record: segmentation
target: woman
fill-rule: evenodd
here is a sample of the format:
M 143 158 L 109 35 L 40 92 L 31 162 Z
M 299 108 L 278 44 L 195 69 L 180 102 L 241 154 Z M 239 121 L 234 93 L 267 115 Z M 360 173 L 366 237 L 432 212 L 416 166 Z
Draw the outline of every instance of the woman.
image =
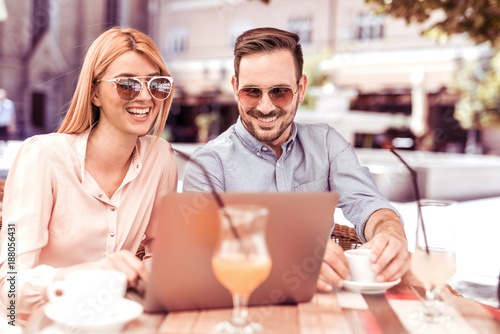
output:
M 76 270 L 101 268 L 118 270 L 126 274 L 129 284 L 133 284 L 137 279 L 147 280 L 147 269 L 134 255 L 142 240 L 146 250 L 145 260 L 150 257 L 153 227 L 148 224 L 155 212 L 155 200 L 161 192 L 177 190 L 177 170 L 171 145 L 159 137 L 166 121 L 173 94 L 173 81 L 154 43 L 145 35 L 135 30 L 112 28 L 97 38 L 90 47 L 84 60 L 77 87 L 66 116 L 57 133 L 32 137 L 26 140 L 16 158 L 7 178 L 1 239 L 0 272 L 1 299 L 4 305 L 9 305 L 7 275 L 8 269 L 7 252 L 8 226 L 14 227 L 17 277 L 17 320 L 46 302 L 45 289 L 52 281 L 64 279 L 67 274 Z M 154 136 L 146 135 L 153 130 Z

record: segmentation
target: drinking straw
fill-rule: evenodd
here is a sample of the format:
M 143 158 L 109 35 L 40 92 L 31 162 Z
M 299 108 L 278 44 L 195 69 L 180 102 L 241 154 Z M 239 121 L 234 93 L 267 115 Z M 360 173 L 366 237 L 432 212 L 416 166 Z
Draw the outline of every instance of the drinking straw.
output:
M 225 206 L 220 196 L 216 191 L 212 181 L 208 175 L 208 173 L 203 165 L 194 160 L 192 160 L 190 155 L 187 154 L 176 149 L 172 150 L 180 156 L 180 157 L 189 162 L 189 161 L 193 163 L 202 169 L 204 175 L 207 179 L 209 183 L 211 189 L 211 193 L 213 196 L 218 206 L 224 215 L 228 220 L 229 225 L 232 232 L 236 239 L 241 242 L 241 239 L 231 219 L 229 214 L 224 210 Z M 243 250 L 245 248 L 242 243 Z
M 422 229 L 425 245 L 426 253 L 430 255 L 427 239 L 424 222 L 423 223 L 423 218 L 421 206 L 421 199 L 417 179 L 417 173 L 395 150 L 393 146 L 390 150 L 404 165 L 408 169 L 410 173 L 413 186 L 415 195 L 417 202 L 418 211 L 417 218 L 417 235 L 418 233 L 418 223 L 420 222 Z

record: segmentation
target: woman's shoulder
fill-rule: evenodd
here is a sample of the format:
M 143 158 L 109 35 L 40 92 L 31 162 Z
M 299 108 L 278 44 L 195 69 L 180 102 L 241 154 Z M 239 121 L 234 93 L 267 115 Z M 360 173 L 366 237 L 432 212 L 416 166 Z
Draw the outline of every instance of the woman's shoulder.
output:
M 34 148 L 54 150 L 58 150 L 62 147 L 70 145 L 71 146 L 74 142 L 78 136 L 71 134 L 51 133 L 47 134 L 36 135 L 28 138 L 24 140 L 23 144 L 23 148 Z
M 163 138 L 151 135 L 147 135 L 145 136 L 139 137 L 138 142 L 138 146 L 139 154 L 143 154 L 150 153 L 166 155 L 173 155 L 173 150 L 172 145 Z

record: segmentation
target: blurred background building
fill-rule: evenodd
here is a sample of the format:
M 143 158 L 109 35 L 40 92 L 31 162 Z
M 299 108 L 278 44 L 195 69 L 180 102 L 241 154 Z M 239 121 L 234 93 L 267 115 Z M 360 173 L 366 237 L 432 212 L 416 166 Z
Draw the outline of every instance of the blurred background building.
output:
M 104 29 L 118 24 L 134 26 L 140 30 L 149 31 L 148 0 L 111 0 L 107 1 L 93 0 L 89 1 L 79 0 L 8 0 L 4 2 L 8 17 L 4 22 L 0 22 L 0 87 L 7 90 L 9 98 L 14 101 L 16 108 L 18 138 L 24 138 L 34 134 L 51 132 L 56 129 L 75 88 L 79 69 L 88 46 Z
M 233 72 L 232 52 L 235 38 L 247 29 L 264 26 L 273 26 L 300 34 L 305 56 L 305 71 L 309 78 L 306 102 L 300 106 L 297 120 L 304 122 L 326 122 L 334 126 L 356 147 L 378 148 L 393 145 L 403 148 L 453 152 L 466 152 L 467 133 L 453 117 L 459 95 L 450 89 L 456 72 L 468 62 L 478 60 L 488 48 L 476 45 L 462 35 L 444 41 L 432 40 L 419 34 L 423 25 L 408 25 L 402 20 L 374 13 L 364 0 L 274 0 L 270 1 L 240 0 L 2 0 L 9 16 L 0 25 L 0 87 L 5 88 L 17 111 L 17 137 L 21 139 L 34 134 L 54 131 L 61 120 L 76 84 L 78 71 L 87 48 L 91 41 L 107 28 L 114 25 L 129 26 L 147 33 L 154 39 L 175 79 L 175 98 L 164 136 L 174 142 L 206 142 L 235 122 L 238 114 L 230 79 Z M 472 144 L 476 144 L 476 133 L 472 132 Z M 469 152 L 479 153 L 474 146 Z
M 394 137 L 400 137 L 399 146 L 414 148 L 413 136 L 429 135 L 435 144 L 428 148 L 433 150 L 464 151 L 466 133 L 453 118 L 454 106 L 458 97 L 449 93 L 447 89 L 458 66 L 467 59 L 477 59 L 480 49 L 464 38 L 456 38 L 446 43 L 440 43 L 421 36 L 419 26 L 407 26 L 404 21 L 374 15 L 362 0 L 318 0 L 311 2 L 296 0 L 273 0 L 268 4 L 258 1 L 166 1 L 159 1 L 160 27 L 158 43 L 176 80 L 177 100 L 181 115 L 193 120 L 197 116 L 217 122 L 209 131 L 209 139 L 233 123 L 238 114 L 229 80 L 233 73 L 232 52 L 235 38 L 244 31 L 255 27 L 272 26 L 299 33 L 305 54 L 306 72 L 309 77 L 308 103 L 302 106 L 297 119 L 304 122 L 319 121 L 330 123 L 356 146 L 383 147 Z M 174 127 L 173 135 L 176 139 L 179 135 Z M 432 133 L 437 127 L 440 133 Z M 188 128 L 194 124 L 185 124 Z

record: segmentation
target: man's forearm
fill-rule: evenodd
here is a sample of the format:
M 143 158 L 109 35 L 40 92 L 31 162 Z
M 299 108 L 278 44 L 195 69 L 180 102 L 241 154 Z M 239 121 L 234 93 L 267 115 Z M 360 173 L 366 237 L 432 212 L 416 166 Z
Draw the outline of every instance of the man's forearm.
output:
M 371 240 L 376 234 L 381 233 L 385 233 L 390 234 L 396 237 L 401 240 L 406 240 L 405 232 L 403 224 L 398 215 L 393 211 L 389 209 L 382 209 L 374 212 L 370 217 L 367 222 L 365 226 L 364 233 L 366 240 Z

